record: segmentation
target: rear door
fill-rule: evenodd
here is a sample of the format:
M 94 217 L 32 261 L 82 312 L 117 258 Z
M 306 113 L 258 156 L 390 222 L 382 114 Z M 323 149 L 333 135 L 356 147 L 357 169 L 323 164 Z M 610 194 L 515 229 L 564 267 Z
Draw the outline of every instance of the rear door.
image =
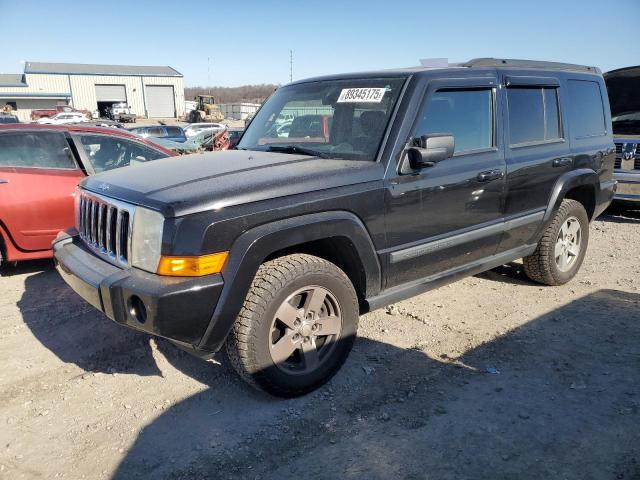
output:
M 85 175 L 76 162 L 65 133 L 56 131 L 36 131 L 14 130 L 0 133 L 0 220 L 12 241 L 19 250 L 30 251 L 48 250 L 57 233 L 74 225 L 74 194 L 76 185 Z
M 501 89 L 505 105 L 504 138 L 507 169 L 506 184 L 506 198 L 504 211 L 506 226 L 500 250 L 505 251 L 520 247 L 531 241 L 538 230 L 549 202 L 554 185 L 562 174 L 572 169 L 573 161 L 571 157 L 570 146 L 565 134 L 566 113 L 561 106 L 566 95 L 560 77 L 534 73 L 530 75 L 519 72 L 504 71 L 502 75 L 502 84 L 505 88 Z

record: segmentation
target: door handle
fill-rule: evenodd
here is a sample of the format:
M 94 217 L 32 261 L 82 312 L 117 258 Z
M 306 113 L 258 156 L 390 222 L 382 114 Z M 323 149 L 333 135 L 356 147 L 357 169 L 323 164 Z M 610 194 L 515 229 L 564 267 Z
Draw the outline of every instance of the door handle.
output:
M 488 171 L 480 172 L 477 176 L 477 180 L 481 182 L 483 182 L 498 179 L 503 177 L 505 173 L 501 170 L 492 170 Z
M 5 184 L 9 183 L 9 181 L 5 179 L 0 179 L 0 184 Z
M 557 158 L 552 161 L 552 166 L 555 167 L 559 167 L 571 165 L 573 161 L 572 158 L 568 157 L 565 157 L 561 158 Z

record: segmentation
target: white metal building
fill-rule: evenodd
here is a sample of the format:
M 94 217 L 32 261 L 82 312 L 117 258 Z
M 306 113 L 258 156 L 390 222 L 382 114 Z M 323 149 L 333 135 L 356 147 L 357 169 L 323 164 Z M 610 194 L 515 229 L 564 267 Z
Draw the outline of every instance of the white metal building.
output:
M 127 102 L 137 116 L 152 118 L 175 118 L 184 115 L 184 92 L 183 75 L 171 67 L 165 66 L 132 66 L 26 62 L 23 74 L 0 74 L 0 108 L 8 103 L 13 107 L 21 121 L 29 121 L 32 109 L 54 108 L 58 105 L 69 105 L 77 109 L 102 112 L 113 103 Z
M 238 120 L 245 120 L 250 117 L 254 115 L 260 107 L 260 104 L 248 103 L 244 102 L 242 103 L 238 103 L 220 104 L 218 105 L 221 111 L 227 119 Z

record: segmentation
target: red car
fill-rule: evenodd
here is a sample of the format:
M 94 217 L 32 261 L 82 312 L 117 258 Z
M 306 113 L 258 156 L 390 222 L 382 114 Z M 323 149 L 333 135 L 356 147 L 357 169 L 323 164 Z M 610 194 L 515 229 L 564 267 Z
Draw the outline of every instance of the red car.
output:
M 74 225 L 74 194 L 77 183 L 86 175 L 175 155 L 171 151 L 122 130 L 109 128 L 76 125 L 64 126 L 22 124 L 18 125 L 0 125 L 0 263 L 52 257 L 51 244 L 58 232 Z

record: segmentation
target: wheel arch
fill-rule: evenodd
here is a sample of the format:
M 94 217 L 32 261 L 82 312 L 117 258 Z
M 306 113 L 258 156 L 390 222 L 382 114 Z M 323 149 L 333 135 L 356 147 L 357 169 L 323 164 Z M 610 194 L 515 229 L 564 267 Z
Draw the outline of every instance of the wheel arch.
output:
M 292 253 L 306 253 L 318 256 L 334 263 L 344 271 L 353 283 L 362 305 L 363 298 L 379 293 L 381 286 L 381 267 L 372 240 L 362 221 L 354 213 L 343 211 L 332 211 L 295 217 L 259 226 L 249 230 L 236 239 L 231 249 L 227 263 L 222 273 L 225 284 L 209 325 L 198 346 L 200 350 L 217 351 L 224 342 L 242 305 L 259 266 L 267 260 Z
M 579 202 L 584 206 L 590 220 L 592 221 L 596 206 L 596 193 L 599 189 L 599 180 L 598 175 L 594 170 L 585 168 L 570 171 L 565 173 L 559 178 L 554 186 L 549 203 L 545 212 L 544 219 L 545 223 L 549 221 L 554 213 L 558 210 L 563 199 L 567 198 L 575 200 Z

